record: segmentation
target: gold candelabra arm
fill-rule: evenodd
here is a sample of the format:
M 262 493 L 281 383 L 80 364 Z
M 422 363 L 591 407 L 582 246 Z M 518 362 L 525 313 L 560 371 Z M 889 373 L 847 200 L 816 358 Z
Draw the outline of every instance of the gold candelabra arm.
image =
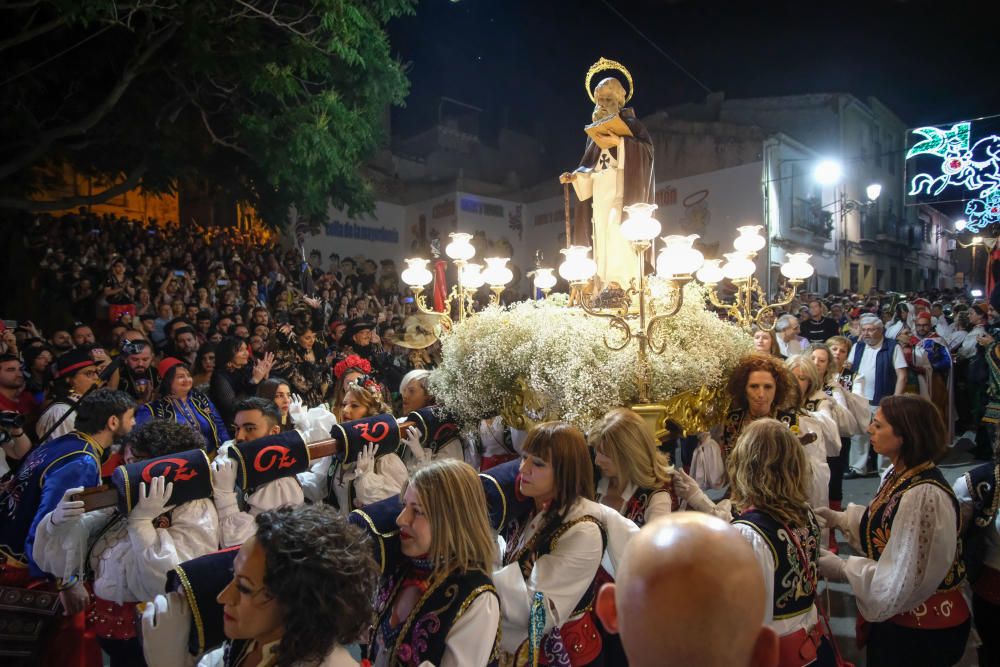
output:
M 439 312 L 428 307 L 425 296 L 423 294 L 424 288 L 420 286 L 411 286 L 411 290 L 414 295 L 414 304 L 421 313 L 437 317 L 440 325 L 443 331 L 451 331 L 453 325 L 453 321 L 447 312 Z M 446 301 L 446 309 L 450 305 L 451 299 L 450 295 Z
M 579 300 L 580 307 L 588 314 L 596 317 L 600 317 L 608 319 L 624 319 L 624 315 L 620 308 L 618 312 L 613 313 L 603 312 L 601 310 L 593 308 L 588 302 L 587 295 L 585 292 L 586 283 L 578 283 L 573 285 Z M 625 305 L 626 313 L 629 306 Z
M 505 288 L 504 286 L 491 286 L 490 288 L 492 293 L 490 297 L 489 305 L 501 306 L 501 295 Z
M 717 291 L 715 284 L 706 285 L 710 303 L 716 308 L 724 310 L 729 317 L 741 323 L 742 315 L 739 308 L 739 288 L 737 292 L 737 302 L 732 304 L 726 303 L 720 300 Z
M 684 287 L 691 278 L 683 279 L 674 279 L 677 296 L 670 310 L 655 316 L 647 324 L 645 332 L 647 341 L 650 348 L 655 354 L 662 354 L 666 348 L 666 342 L 658 346 L 654 341 L 654 334 L 657 326 L 663 321 L 676 315 L 680 310 L 683 305 L 684 299 Z
M 631 328 L 625 319 L 617 316 L 611 316 L 609 327 L 604 336 L 604 343 L 607 348 L 613 351 L 618 351 L 624 349 L 630 342 L 633 336 Z M 624 339 L 620 344 L 616 345 L 611 344 L 608 339 L 608 335 L 613 329 L 617 329 L 622 332 Z
M 753 323 L 763 330 L 771 331 L 775 328 L 776 320 L 774 320 L 768 325 L 763 323 L 764 316 L 769 310 L 773 315 L 777 309 L 782 308 L 788 305 L 795 299 L 798 287 L 802 284 L 802 280 L 789 280 L 789 291 L 787 295 L 783 300 L 770 304 L 767 303 L 766 296 L 761 289 L 757 286 L 758 297 L 763 304 L 758 310 L 753 317 Z

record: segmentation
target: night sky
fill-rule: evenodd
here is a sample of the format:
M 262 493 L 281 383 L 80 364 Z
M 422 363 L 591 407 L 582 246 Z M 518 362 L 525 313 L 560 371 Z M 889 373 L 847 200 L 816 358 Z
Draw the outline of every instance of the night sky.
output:
M 631 104 L 641 116 L 670 105 L 703 100 L 707 92 L 614 13 L 612 6 L 709 89 L 724 92 L 728 98 L 845 91 L 863 99 L 874 94 L 910 125 L 943 123 L 1000 113 L 1000 94 L 992 68 L 1000 62 L 995 23 L 984 12 L 991 2 L 789 2 L 662 0 L 426 0 L 418 5 L 416 15 L 394 21 L 389 27 L 393 48 L 401 60 L 411 63 L 409 74 L 412 85 L 406 108 L 394 113 L 394 133 L 405 137 L 434 123 L 440 96 L 449 96 L 486 110 L 481 120 L 487 140 L 507 117 L 509 126 L 531 133 L 543 133 L 553 169 L 575 165 L 583 148 L 581 124 L 589 118 L 591 105 L 582 86 L 587 68 L 601 55 L 624 63 L 634 76 L 637 94 Z

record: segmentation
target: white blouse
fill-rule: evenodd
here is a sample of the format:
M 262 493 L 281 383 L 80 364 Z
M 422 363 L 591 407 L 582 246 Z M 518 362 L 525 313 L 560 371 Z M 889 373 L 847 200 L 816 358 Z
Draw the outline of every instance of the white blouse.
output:
M 296 477 L 285 477 L 264 484 L 247 498 L 248 511 L 240 511 L 235 494 L 217 494 L 214 499 L 219 521 L 220 535 L 220 547 L 225 548 L 240 545 L 256 533 L 256 516 L 262 512 L 286 505 L 295 506 L 303 504 L 304 496 L 302 489 Z
M 670 513 L 672 509 L 672 498 L 667 491 L 653 493 L 649 500 L 644 516 L 644 522 L 648 523 L 656 518 Z M 619 507 L 611 507 L 623 516 L 629 500 L 638 488 L 636 484 L 630 482 L 625 488 L 622 494 L 622 502 Z M 599 503 L 606 494 L 609 484 L 609 478 L 603 477 L 597 482 L 596 495 Z
M 929 598 L 943 581 L 953 563 L 957 547 L 957 518 L 952 501 L 944 490 L 933 484 L 921 484 L 904 492 L 895 515 L 889 540 L 878 561 L 859 556 L 851 556 L 846 560 L 845 575 L 856 596 L 859 610 L 868 622 L 880 622 L 912 609 Z M 859 537 L 860 522 L 866 507 L 851 503 L 847 509 L 848 541 L 857 552 L 865 553 Z
M 95 574 L 94 591 L 99 598 L 118 603 L 151 600 L 165 589 L 167 573 L 181 563 L 217 550 L 219 541 L 218 519 L 211 499 L 199 499 L 182 504 L 170 511 L 171 526 L 157 529 L 151 521 L 120 521 L 101 534 L 115 514 L 109 509 L 87 512 L 79 522 L 65 522 L 57 526 L 51 523 L 52 512 L 45 516 L 37 532 L 33 555 L 42 570 L 64 577 L 86 574 L 82 563 L 91 544 L 90 565 Z

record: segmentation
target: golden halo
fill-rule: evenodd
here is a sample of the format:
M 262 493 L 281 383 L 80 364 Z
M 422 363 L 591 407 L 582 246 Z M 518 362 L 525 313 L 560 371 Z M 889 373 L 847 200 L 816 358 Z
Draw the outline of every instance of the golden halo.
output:
M 594 75 L 599 72 L 611 70 L 615 70 L 621 72 L 627 79 L 629 90 L 625 100 L 626 105 L 632 97 L 634 92 L 634 86 L 632 77 L 629 71 L 621 64 L 615 61 L 601 57 L 598 61 L 591 66 L 587 72 L 585 80 L 585 88 L 591 101 L 595 103 L 594 93 L 591 89 L 591 82 Z

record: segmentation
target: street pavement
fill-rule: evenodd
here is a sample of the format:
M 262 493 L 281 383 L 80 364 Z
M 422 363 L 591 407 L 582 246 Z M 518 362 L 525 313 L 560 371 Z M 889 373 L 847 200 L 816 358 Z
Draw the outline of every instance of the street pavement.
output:
M 854 637 L 855 631 L 856 603 L 847 584 L 830 584 L 829 598 L 822 592 L 826 584 L 820 584 L 821 596 L 824 600 L 829 599 L 829 612 L 831 616 L 831 626 L 845 659 L 853 663 L 858 667 L 864 667 L 866 663 L 863 650 L 857 648 Z M 971 443 L 967 440 L 959 440 L 940 466 L 949 483 L 953 483 L 970 469 L 984 462 L 975 460 L 968 452 Z M 865 505 L 870 502 L 878 488 L 879 477 L 869 477 L 844 481 L 844 507 L 849 503 Z M 973 629 L 963 660 L 958 664 L 963 667 L 971 667 L 979 664 L 976 655 L 977 638 Z M 840 556 L 853 555 L 851 548 L 841 540 L 839 544 Z

